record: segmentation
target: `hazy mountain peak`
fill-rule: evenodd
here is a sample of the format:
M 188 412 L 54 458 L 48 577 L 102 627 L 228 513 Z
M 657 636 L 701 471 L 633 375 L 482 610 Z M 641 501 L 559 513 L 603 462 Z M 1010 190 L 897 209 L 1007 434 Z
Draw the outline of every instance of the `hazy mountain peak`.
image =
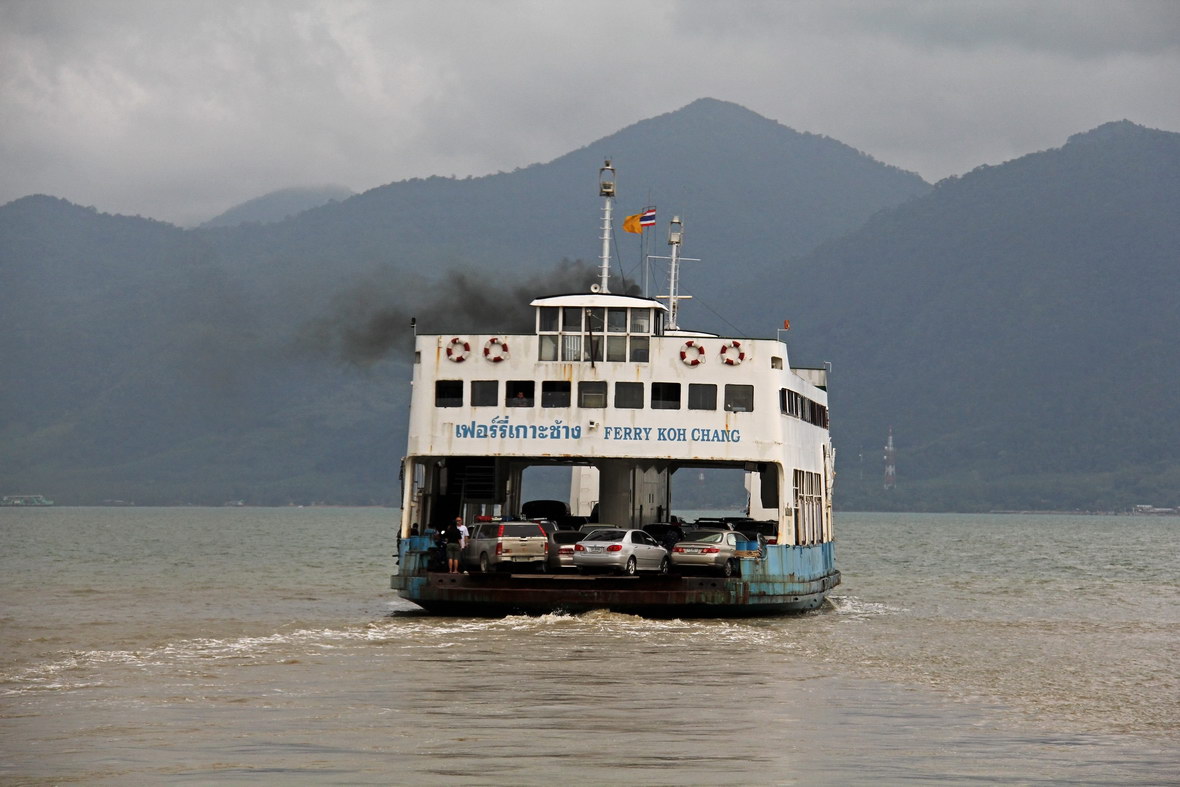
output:
M 1088 131 L 1072 135 L 1068 138 L 1067 145 L 1112 142 L 1110 141 L 1155 137 L 1166 135 L 1180 138 L 1176 133 L 1149 128 L 1135 123 L 1129 120 L 1121 120 L 1108 122 Z
M 147 217 L 105 213 L 92 206 L 82 206 L 60 197 L 42 194 L 33 194 L 12 201 L 0 207 L 0 220 L 7 226 L 15 226 L 24 223 L 37 226 L 70 222 L 93 225 L 101 219 L 124 223 L 135 222 L 156 227 L 176 228 L 171 224 Z
M 736 103 L 708 97 L 702 97 L 691 102 L 680 109 L 667 114 L 685 116 L 708 117 L 731 120 L 744 118 L 766 122 L 767 118 Z
M 719 130 L 734 138 L 747 133 L 754 132 L 764 136 L 774 135 L 780 138 L 820 137 L 804 132 L 800 132 L 733 102 L 704 97 L 696 100 L 679 109 L 640 121 L 629 128 L 692 128 L 702 132 L 712 129 Z M 622 134 L 630 129 L 624 129 Z
M 8 203 L 0 208 L 6 213 L 27 216 L 39 214 L 44 215 L 51 215 L 57 212 L 67 212 L 75 214 L 88 213 L 96 213 L 95 209 L 81 207 L 63 198 L 42 194 L 34 194 L 19 198 Z

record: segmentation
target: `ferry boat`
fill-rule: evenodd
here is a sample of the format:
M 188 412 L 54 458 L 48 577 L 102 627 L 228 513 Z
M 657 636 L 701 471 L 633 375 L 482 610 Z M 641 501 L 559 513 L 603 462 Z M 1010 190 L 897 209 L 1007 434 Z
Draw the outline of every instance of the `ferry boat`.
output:
M 669 295 L 658 298 L 610 293 L 610 251 L 616 172 L 608 160 L 600 171 L 602 263 L 598 282 L 588 292 L 540 296 L 533 301 L 534 331 L 529 334 L 416 334 L 407 452 L 402 465 L 402 502 L 397 571 L 390 583 L 399 595 L 432 613 L 454 615 L 538 614 L 603 609 L 659 617 L 754 615 L 800 612 L 817 608 L 841 578 L 834 562 L 832 503 L 834 458 L 828 430 L 827 369 L 790 367 L 787 344 L 779 339 L 731 337 L 679 328 L 677 280 L 684 224 L 674 218 L 669 229 Z M 518 517 L 526 508 L 521 486 L 526 469 L 551 466 L 570 467 L 570 512 L 619 528 L 638 528 L 669 519 L 675 512 L 672 475 L 707 468 L 737 468 L 744 476 L 751 518 L 771 521 L 769 538 L 738 543 L 738 570 L 731 576 L 685 576 L 674 569 L 652 575 L 608 576 L 556 573 L 449 572 L 433 562 L 434 535 L 456 518 Z

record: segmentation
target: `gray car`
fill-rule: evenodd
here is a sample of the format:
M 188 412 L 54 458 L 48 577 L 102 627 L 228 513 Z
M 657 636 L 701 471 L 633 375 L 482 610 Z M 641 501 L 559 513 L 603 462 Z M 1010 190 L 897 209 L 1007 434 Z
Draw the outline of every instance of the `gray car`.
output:
M 573 560 L 576 543 L 582 540 L 586 533 L 581 531 L 573 530 L 555 530 L 549 534 L 549 544 L 548 567 L 551 572 L 568 571 L 575 569 Z
M 710 529 L 691 531 L 685 534 L 685 538 L 673 547 L 671 558 L 673 565 L 678 569 L 713 571 L 727 577 L 735 576 L 738 572 L 739 564 L 736 556 L 739 540 L 745 540 L 747 536 L 735 531 Z
M 667 551 L 643 530 L 609 528 L 592 531 L 574 545 L 573 563 L 581 571 L 614 571 L 629 575 L 644 571 L 667 573 L 669 564 Z

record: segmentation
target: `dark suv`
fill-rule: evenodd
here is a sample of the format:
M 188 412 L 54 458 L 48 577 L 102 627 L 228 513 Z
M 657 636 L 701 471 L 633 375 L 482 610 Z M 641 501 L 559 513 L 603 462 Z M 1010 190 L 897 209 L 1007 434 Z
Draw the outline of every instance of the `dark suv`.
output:
M 519 565 L 527 565 L 541 572 L 545 572 L 549 546 L 549 538 L 546 531 L 540 524 L 533 522 L 496 522 L 477 525 L 461 554 L 461 562 L 464 567 L 475 567 L 482 572 L 510 569 Z
M 735 528 L 744 535 L 750 541 L 760 541 L 771 544 L 777 543 L 778 523 L 771 520 L 749 520 L 735 523 Z
M 654 538 L 656 542 L 664 546 L 670 550 L 670 546 L 684 539 L 685 530 L 684 527 L 677 523 L 663 522 L 645 524 L 642 529 Z

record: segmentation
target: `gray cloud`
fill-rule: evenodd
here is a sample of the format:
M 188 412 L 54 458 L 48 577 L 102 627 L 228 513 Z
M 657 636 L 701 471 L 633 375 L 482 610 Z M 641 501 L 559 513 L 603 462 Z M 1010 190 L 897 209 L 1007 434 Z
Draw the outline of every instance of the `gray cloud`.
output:
M 1117 118 L 1180 131 L 1180 103 L 1173 98 L 1180 67 L 1180 3 L 999 0 L 992 2 L 725 2 L 706 0 L 487 2 L 456 0 L 273 2 L 147 0 L 95 3 L 78 0 L 7 0 L 0 4 L 0 202 L 39 191 L 110 210 L 191 224 L 272 189 L 311 183 L 339 183 L 357 191 L 404 178 L 434 174 L 479 175 L 551 159 L 636 121 L 678 108 L 703 95 L 733 101 L 799 130 L 826 134 L 932 180 L 1063 143 L 1069 135 Z

